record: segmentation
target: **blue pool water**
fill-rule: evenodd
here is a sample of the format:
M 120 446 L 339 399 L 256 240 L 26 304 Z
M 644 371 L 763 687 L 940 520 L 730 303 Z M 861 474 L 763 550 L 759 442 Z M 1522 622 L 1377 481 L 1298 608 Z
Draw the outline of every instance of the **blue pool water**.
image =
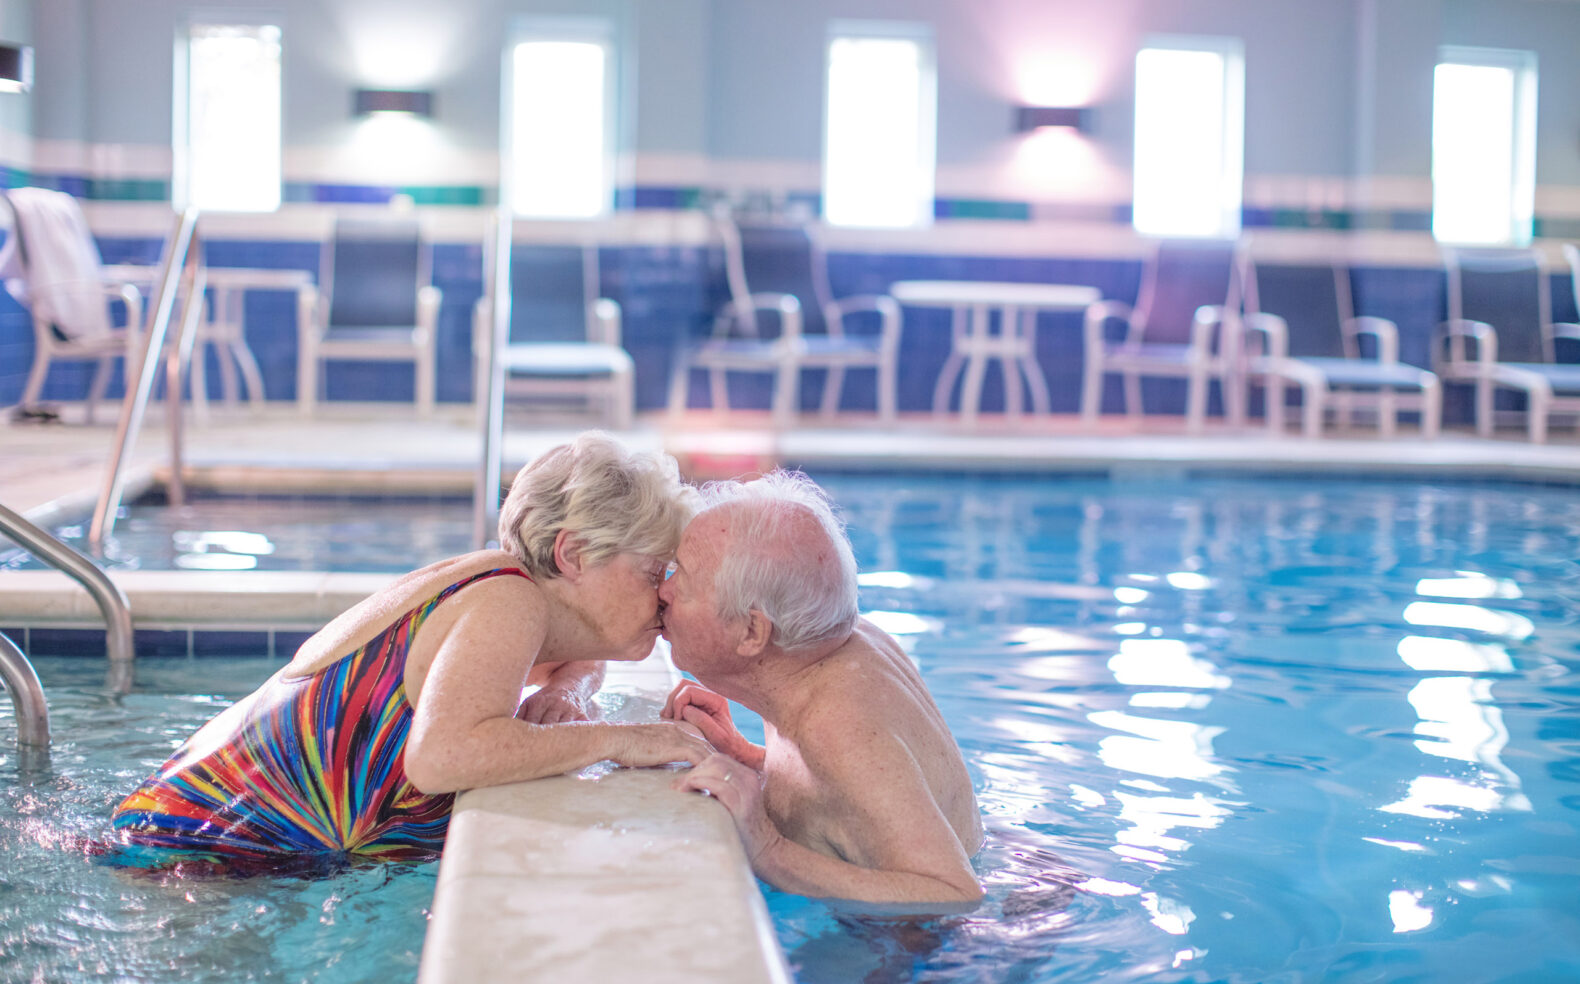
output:
M 146 982 L 317 981 L 327 984 L 414 980 L 437 874 L 437 865 L 362 866 L 323 877 L 217 877 L 158 875 L 110 866 L 97 860 L 93 848 L 107 835 L 109 811 L 199 725 L 265 680 L 280 664 L 266 659 L 187 660 L 149 659 L 138 662 L 135 689 L 124 696 L 106 688 L 104 660 L 58 657 L 35 660 L 49 702 L 54 740 L 47 764 L 21 762 L 16 753 L 9 699 L 0 699 L 0 981 L 9 983 L 98 981 Z
M 769 907 L 800 984 L 857 981 L 1543 981 L 1580 979 L 1580 491 L 1562 487 L 1243 479 L 1112 481 L 1059 478 L 827 476 L 820 477 L 845 509 L 863 572 L 862 607 L 904 640 L 957 734 L 976 782 L 990 837 L 976 864 L 990 894 L 976 913 L 930 921 L 885 921 L 769 891 Z M 51 661 L 44 676 L 55 706 L 73 707 L 47 784 L 24 787 L 0 743 L 0 856 L 16 869 L 0 873 L 0 981 L 33 979 L 12 956 L 53 960 L 45 980 L 87 978 L 102 966 L 131 979 L 160 979 L 162 967 L 192 967 L 186 979 L 232 980 L 241 965 L 293 980 L 293 951 L 317 969 L 329 953 L 394 954 L 378 979 L 411 980 L 434 868 L 350 871 L 326 882 L 156 884 L 106 873 L 63 847 L 61 834 L 97 831 L 115 798 L 201 721 L 262 678 L 267 666 L 197 661 L 170 663 L 169 678 L 121 700 L 93 688 L 102 664 Z M 171 942 L 195 925 L 240 941 L 240 955 L 205 963 L 208 945 Z M 423 539 L 402 527 L 386 553 Z
M 1298 480 L 1129 483 L 973 479 L 884 485 L 834 478 L 826 483 L 847 510 L 865 573 L 862 604 L 901 631 L 967 755 L 991 835 L 977 865 L 990 897 L 976 914 L 926 923 L 883 923 L 775 892 L 769 904 L 800 984 L 829 981 L 1547 981 L 1580 979 L 1580 510 L 1576 489 Z
M 287 571 L 361 571 L 401 573 L 472 549 L 472 505 L 470 497 L 418 495 L 372 499 L 360 496 L 203 494 L 181 507 L 171 507 L 157 492 L 123 508 L 111 533 L 106 538 L 100 564 L 108 570 Z M 40 569 L 45 565 L 0 536 L 0 569 Z M 87 519 L 51 529 L 56 536 L 87 554 Z

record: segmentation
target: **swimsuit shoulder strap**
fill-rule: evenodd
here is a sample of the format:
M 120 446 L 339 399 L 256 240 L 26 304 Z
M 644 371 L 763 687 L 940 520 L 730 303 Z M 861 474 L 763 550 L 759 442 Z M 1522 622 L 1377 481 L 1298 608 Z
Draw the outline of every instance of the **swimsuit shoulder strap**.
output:
M 503 567 L 480 572 L 462 579 L 448 586 L 426 601 L 416 606 L 408 612 L 406 619 L 412 623 L 413 630 L 425 620 L 437 606 L 461 590 L 477 582 L 495 577 L 512 575 L 519 576 L 531 582 L 533 578 L 521 569 L 513 567 Z

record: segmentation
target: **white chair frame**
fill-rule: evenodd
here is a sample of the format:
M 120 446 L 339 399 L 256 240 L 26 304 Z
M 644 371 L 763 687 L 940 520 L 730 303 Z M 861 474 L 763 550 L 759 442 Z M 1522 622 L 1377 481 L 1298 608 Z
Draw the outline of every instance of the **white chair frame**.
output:
M 420 416 L 431 416 L 436 404 L 436 358 L 438 314 L 443 293 L 431 283 L 422 284 L 431 269 L 431 244 L 422 241 L 416 304 L 416 324 L 405 330 L 405 326 L 365 330 L 334 329 L 340 337 L 330 337 L 330 294 L 334 282 L 333 239 L 325 242 L 318 287 L 308 286 L 298 289 L 298 365 L 297 394 L 299 411 L 305 416 L 313 416 L 317 408 L 321 362 L 333 361 L 412 362 L 415 374 L 415 404 Z
M 1449 319 L 1442 324 L 1434 348 L 1434 357 L 1440 360 L 1434 368 L 1442 379 L 1474 383 L 1475 391 L 1476 430 L 1481 437 L 1492 437 L 1495 424 L 1494 395 L 1499 386 L 1527 394 L 1526 427 L 1529 442 L 1541 444 L 1547 440 L 1550 416 L 1557 413 L 1580 415 L 1580 365 L 1554 363 L 1556 339 L 1565 338 L 1580 341 L 1580 323 L 1552 323 L 1548 272 L 1538 250 L 1523 250 L 1537 272 L 1539 321 L 1546 363 L 1542 365 L 1499 363 L 1497 329 L 1490 323 L 1464 318 L 1461 276 L 1464 252 L 1446 249 Z

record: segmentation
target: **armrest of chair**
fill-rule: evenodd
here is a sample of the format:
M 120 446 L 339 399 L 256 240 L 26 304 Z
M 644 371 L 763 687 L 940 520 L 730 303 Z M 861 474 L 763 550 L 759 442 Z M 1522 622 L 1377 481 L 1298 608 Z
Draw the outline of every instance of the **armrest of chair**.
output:
M 799 338 L 801 331 L 801 304 L 793 294 L 762 292 L 748 295 L 744 312 L 741 305 L 732 300 L 725 305 L 715 323 L 715 335 L 728 334 L 729 323 L 733 321 L 749 325 L 752 337 L 758 337 L 756 315 L 757 311 L 770 311 L 776 314 L 780 320 L 780 334 L 783 339 Z
M 143 314 L 141 292 L 130 282 L 104 283 L 105 294 L 112 299 L 122 301 L 126 308 L 127 317 L 126 330 L 130 338 L 134 339 L 140 336 L 143 329 Z
M 311 347 L 316 348 L 316 340 L 321 336 L 323 329 L 321 295 L 316 286 L 309 284 L 298 288 L 298 316 L 297 325 L 298 331 L 299 351 L 306 352 Z
M 442 290 L 431 284 L 419 288 L 417 300 L 417 330 L 424 334 L 430 347 L 435 346 L 438 314 L 442 298 Z
M 475 301 L 473 306 L 471 343 L 473 355 L 480 355 L 487 351 L 492 325 L 490 324 L 492 307 L 490 298 L 485 293 Z
M 1216 353 L 1221 356 L 1235 352 L 1239 347 L 1240 338 L 1235 336 L 1225 336 L 1223 332 L 1225 325 L 1229 325 L 1232 315 L 1223 305 L 1202 305 L 1193 313 L 1191 347 L 1197 354 L 1210 355 L 1215 352 L 1214 341 L 1216 336 Z
M 1573 349 L 1580 355 L 1580 324 L 1559 322 L 1551 324 L 1554 340 L 1554 360 L 1562 363 L 1568 361 L 1562 358 L 1557 343 L 1562 342 L 1572 343 L 1564 347 Z M 1580 361 L 1579 357 L 1571 361 Z
M 1378 351 L 1377 358 L 1378 363 L 1397 363 L 1399 350 L 1398 331 L 1396 324 L 1388 319 L 1372 316 L 1358 316 L 1345 323 L 1346 330 L 1353 336 L 1368 334 L 1376 338 Z
M 597 298 L 588 311 L 588 338 L 603 344 L 618 346 L 622 345 L 622 313 L 620 305 L 614 300 L 606 298 Z
M 845 317 L 860 313 L 877 313 L 880 319 L 880 343 L 885 349 L 898 347 L 901 322 L 901 311 L 897 302 L 890 296 L 881 294 L 851 296 L 835 300 L 829 304 L 825 314 L 831 333 L 841 329 Z
M 1260 355 L 1273 360 L 1280 360 L 1286 357 L 1288 349 L 1288 334 L 1287 323 L 1279 316 L 1264 312 L 1254 312 L 1243 315 L 1244 335 L 1248 338 L 1260 338 L 1262 349 Z
M 1453 319 L 1442 323 L 1440 327 L 1440 344 L 1434 347 L 1434 357 L 1447 348 L 1447 364 L 1452 365 L 1474 362 L 1485 368 L 1497 362 L 1497 339 L 1495 329 L 1488 323 L 1466 319 Z M 1475 349 L 1475 359 L 1466 358 L 1466 342 L 1474 343 Z
M 1133 310 L 1131 305 L 1115 300 L 1101 300 L 1086 306 L 1084 317 L 1084 338 L 1088 353 L 1096 351 L 1106 342 L 1105 329 L 1108 322 L 1117 321 L 1129 325 Z

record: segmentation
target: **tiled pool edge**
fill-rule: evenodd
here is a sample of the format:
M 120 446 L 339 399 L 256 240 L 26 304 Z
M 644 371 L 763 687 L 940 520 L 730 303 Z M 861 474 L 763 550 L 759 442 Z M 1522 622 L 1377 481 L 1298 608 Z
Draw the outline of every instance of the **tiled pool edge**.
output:
M 580 773 L 467 792 L 459 797 L 440 870 L 419 978 L 420 984 L 503 981 L 641 981 L 695 984 L 790 984 L 791 978 L 754 878 L 726 810 L 712 799 L 670 790 L 671 770 L 627 770 L 596 766 Z M 201 640 L 224 641 L 213 652 L 236 652 L 236 636 L 266 632 L 270 643 L 304 636 L 395 577 L 366 573 L 116 571 L 110 576 L 128 595 L 142 652 L 148 640 L 185 632 L 187 655 L 208 655 Z M 103 645 L 103 620 L 89 595 L 66 575 L 51 571 L 0 571 L 0 628 L 75 633 L 78 653 Z M 611 664 L 605 688 L 611 720 L 652 720 L 678 675 L 662 650 L 641 664 Z M 283 661 L 294 649 L 294 642 L 268 650 Z

